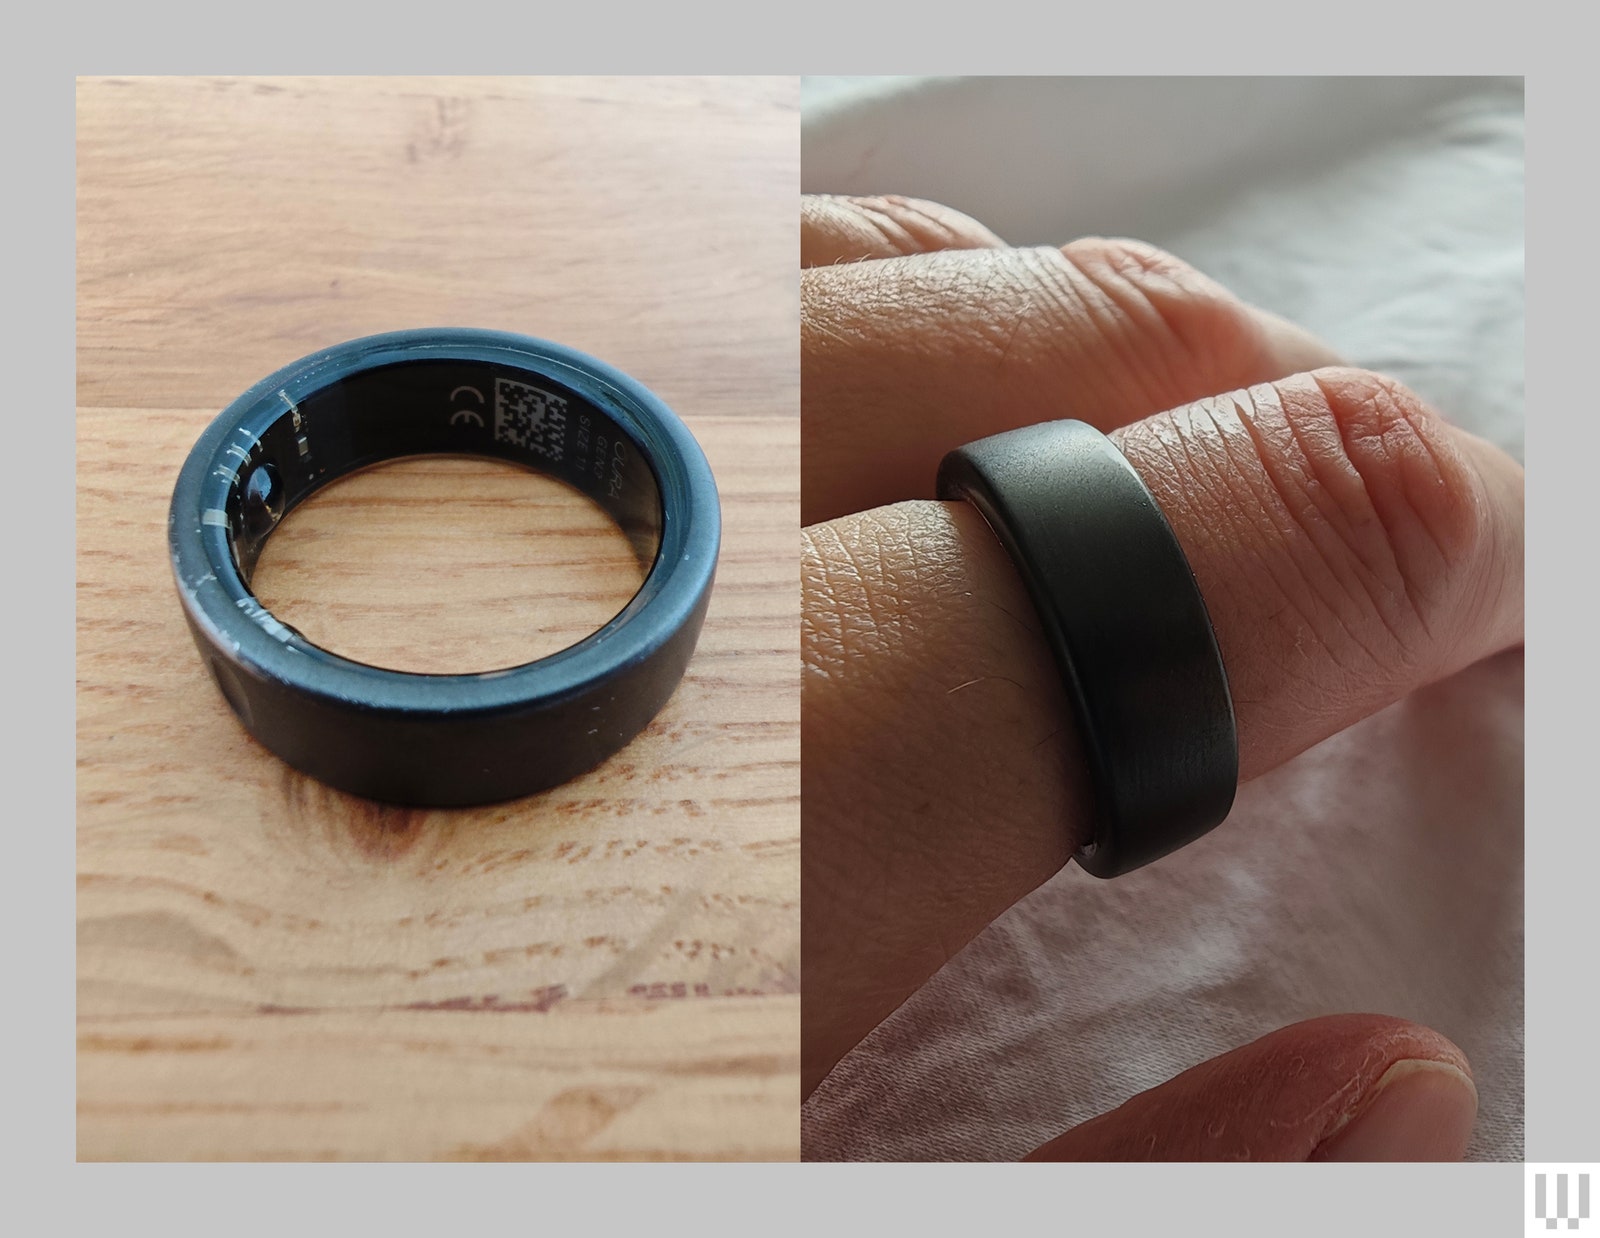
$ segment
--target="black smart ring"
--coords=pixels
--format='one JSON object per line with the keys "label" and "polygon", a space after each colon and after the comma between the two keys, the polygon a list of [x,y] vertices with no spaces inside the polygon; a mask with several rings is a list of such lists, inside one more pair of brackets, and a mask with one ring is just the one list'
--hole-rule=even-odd
{"label": "black smart ring", "polygon": [[[169,514],[169,543],[180,599],[201,657],[246,730],[290,765],[330,785],[372,799],[418,806],[456,806],[502,801],[555,786],[595,766],[627,744],[661,709],[682,678],[702,625],[720,546],[720,510],[713,475],[695,439],[667,406],[632,378],[582,353],[542,340],[481,329],[400,331],[359,339],[299,360],[258,383],[232,403],[199,438],[178,477]],[[469,454],[517,462],[571,484],[599,504],[624,531],[646,575],[629,603],[597,632],[564,650],[522,665],[475,674],[412,674],[369,666],[322,649],[276,618],[252,595],[249,581],[266,540],[285,515],[323,485],[364,466],[417,454]]]}
{"label": "black smart ring", "polygon": [[1237,732],[1226,673],[1200,590],[1176,536],[1141,478],[1109,439],[1085,423],[1068,420],[1029,426],[971,443],[945,456],[936,483],[940,498],[967,500],[982,514],[1023,578],[1081,723],[1095,800],[1093,840],[1075,856],[1082,867],[1099,878],[1117,876],[1168,854],[1218,825],[1231,809],[1238,778]]}

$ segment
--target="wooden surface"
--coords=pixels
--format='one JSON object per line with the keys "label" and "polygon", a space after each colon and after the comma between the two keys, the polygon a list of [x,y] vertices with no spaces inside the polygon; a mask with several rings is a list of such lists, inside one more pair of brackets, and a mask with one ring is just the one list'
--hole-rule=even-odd
{"label": "wooden surface", "polygon": [[[791,1158],[798,1155],[799,932],[797,84],[792,80],[95,79],[78,83],[78,1140],[81,1159]],[[426,325],[482,325],[550,337],[605,358],[650,386],[681,414],[706,449],[722,493],[725,533],[717,583],[699,649],[677,694],[642,737],[591,775],[543,795],[478,811],[402,810],[336,793],[294,772],[248,739],[203,671],[181,616],[165,549],[166,505],[182,459],[216,411],[267,372],[316,348],[375,331]],[[289,519],[265,558],[256,587],[330,648],[414,669],[480,669],[581,637],[629,594],[631,566],[602,519],[560,487],[502,465],[430,459],[374,470],[329,489]]]}

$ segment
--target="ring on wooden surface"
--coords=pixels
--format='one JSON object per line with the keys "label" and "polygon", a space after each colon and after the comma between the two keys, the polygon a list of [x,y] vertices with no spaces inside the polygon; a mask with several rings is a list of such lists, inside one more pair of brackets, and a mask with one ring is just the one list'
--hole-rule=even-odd
{"label": "ring on wooden surface", "polygon": [[1112,877],[1146,864],[1194,840],[1221,822],[1231,809],[1238,778],[1238,741],[1227,677],[1203,598],[1180,544],[1143,480],[1107,437],[1083,422],[1064,420],[1015,429],[967,445],[945,456],[937,477],[940,498],[968,500],[982,514],[1023,578],[1079,719],[1095,797],[1094,837],[1074,858],[1095,876]]}
{"label": "ring on wooden surface", "polygon": [[[246,730],[289,764],[332,786],[378,800],[412,805],[451,806],[495,802],[547,789],[590,769],[623,747],[657,714],[680,682],[702,626],[720,543],[720,506],[705,454],[679,419],[647,389],[613,367],[555,343],[501,332],[452,328],[396,332],[355,340],[288,365],[242,394],[204,431],[179,474],[169,514],[169,543],[180,599],[201,657]],[[526,664],[477,674],[412,674],[368,666],[319,647],[267,611],[250,591],[250,578],[267,538],[292,508],[339,475],[396,457],[440,453],[488,456],[517,462],[572,484],[597,502],[624,530],[646,574],[628,605],[595,633],[568,648]]]}

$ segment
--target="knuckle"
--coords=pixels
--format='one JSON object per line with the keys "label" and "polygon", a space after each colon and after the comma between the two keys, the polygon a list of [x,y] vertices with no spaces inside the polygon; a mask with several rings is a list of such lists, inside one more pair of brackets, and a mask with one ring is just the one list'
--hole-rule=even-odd
{"label": "knuckle", "polygon": [[997,242],[988,230],[966,215],[932,202],[898,195],[848,197],[841,200],[842,204],[855,212],[864,227],[874,233],[890,252],[907,255],[954,248],[981,247]]}
{"label": "knuckle", "polygon": [[1341,574],[1383,622],[1404,666],[1436,659],[1441,625],[1452,623],[1473,584],[1492,525],[1480,477],[1455,444],[1445,422],[1408,388],[1386,376],[1354,369],[1325,369],[1277,385],[1277,402],[1302,462],[1291,488],[1322,534],[1332,531],[1333,555],[1342,559]]}
{"label": "knuckle", "polygon": [[1244,385],[1266,347],[1261,325],[1240,299],[1183,260],[1152,245],[1133,239],[1092,237],[1074,241],[1060,251],[1084,282],[1087,304],[1099,330],[1138,358],[1140,365],[1156,365],[1185,387],[1184,375],[1203,375],[1211,392]]}
{"label": "knuckle", "polygon": [[1487,510],[1477,473],[1458,448],[1444,419],[1404,385],[1387,376],[1354,369],[1323,369],[1309,375],[1322,397],[1337,433],[1336,458],[1358,477],[1374,518],[1382,524],[1404,568],[1434,566],[1448,570],[1473,559],[1488,530]]}

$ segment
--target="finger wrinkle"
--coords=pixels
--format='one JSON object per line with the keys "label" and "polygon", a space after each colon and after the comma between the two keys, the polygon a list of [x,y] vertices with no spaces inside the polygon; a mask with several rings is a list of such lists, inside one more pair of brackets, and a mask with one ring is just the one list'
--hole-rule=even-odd
{"label": "finger wrinkle", "polygon": [[[1134,329],[1133,361],[1143,377],[1159,369],[1159,382],[1146,384],[1151,394],[1161,393],[1157,406],[1177,398],[1191,398],[1236,386],[1265,365],[1269,349],[1264,328],[1249,307],[1199,270],[1175,256],[1143,242],[1124,239],[1088,238],[1063,247],[1062,252],[1119,312],[1109,318]],[[1202,390],[1186,390],[1185,376],[1205,378]]]}
{"label": "finger wrinkle", "polygon": [[1257,561],[1271,576],[1280,594],[1332,664],[1350,680],[1391,677],[1397,663],[1405,664],[1398,644],[1380,648],[1370,637],[1370,620],[1383,593],[1375,581],[1369,588],[1351,580],[1353,558],[1346,542],[1324,519],[1320,509],[1308,494],[1305,479],[1310,471],[1285,423],[1284,408],[1273,385],[1262,384],[1226,398],[1231,422],[1239,431],[1224,440],[1245,449],[1233,455],[1232,474],[1250,488],[1250,507],[1258,513],[1259,540],[1249,539]]}
{"label": "finger wrinkle", "polygon": [[1334,465],[1355,475],[1375,537],[1359,540],[1354,548],[1376,558],[1375,569],[1388,586],[1388,596],[1405,604],[1396,626],[1404,644],[1435,650],[1443,643],[1435,625],[1444,619],[1460,621],[1462,586],[1478,577],[1491,524],[1483,481],[1452,441],[1442,420],[1417,397],[1392,379],[1360,371],[1329,369],[1312,372],[1305,381],[1318,398],[1297,404],[1312,416],[1330,418],[1337,443]]}
{"label": "finger wrinkle", "polygon": [[1064,373],[1074,373],[1095,390],[1097,403],[1109,414],[1133,396],[1136,404],[1154,409],[1176,397],[1182,389],[1160,345],[1151,348],[1119,299],[1066,251],[1049,251],[1054,259],[1037,264],[1057,320],[1051,335],[1052,351]]}
{"label": "finger wrinkle", "polygon": [[1074,274],[1077,297],[1087,311],[1086,318],[1115,355],[1105,358],[1109,388],[1124,387],[1130,377],[1142,388],[1146,400],[1161,404],[1166,393],[1182,390],[1177,375],[1194,369],[1196,361],[1209,367],[1211,356],[1197,357],[1166,315],[1162,314],[1144,290],[1098,250],[1075,243],[1061,252]]}
{"label": "finger wrinkle", "polygon": [[[1338,635],[1318,634],[1328,658],[1352,677],[1386,676],[1407,663],[1406,651],[1382,602],[1389,592],[1387,585],[1375,579],[1351,581],[1366,569],[1361,556],[1351,554],[1356,533],[1346,518],[1344,533],[1338,529],[1340,506],[1333,503],[1334,517],[1313,497],[1311,480],[1317,471],[1298,446],[1304,440],[1290,430],[1284,404],[1273,384],[1261,384],[1246,391],[1235,407],[1254,447],[1251,472],[1262,479],[1257,492],[1264,512],[1283,516],[1275,521],[1277,538],[1291,553],[1284,559],[1293,569],[1304,592],[1315,600],[1306,608],[1307,616],[1325,615]],[[1382,649],[1369,638],[1370,620],[1375,613],[1392,640]],[[1351,658],[1353,650],[1364,656],[1364,661]]]}
{"label": "finger wrinkle", "polygon": [[[1195,469],[1182,473],[1185,501],[1203,500],[1183,526],[1224,529],[1218,548],[1223,553],[1206,556],[1206,547],[1197,547],[1194,561],[1215,563],[1218,571],[1208,571],[1203,587],[1208,594],[1225,593],[1238,632],[1254,642],[1264,621],[1284,624],[1286,614],[1296,622],[1288,624],[1301,665],[1310,665],[1320,652],[1350,676],[1361,672],[1346,659],[1349,640],[1341,641],[1326,631],[1330,617],[1342,632],[1346,626],[1319,581],[1320,556],[1306,563],[1305,533],[1268,471],[1264,459],[1267,449],[1257,432],[1250,392],[1237,392],[1193,405],[1171,416],[1176,436],[1196,443],[1185,460],[1209,459],[1213,464],[1209,486],[1188,486]],[[1317,643],[1314,651],[1304,649],[1307,635]],[[1270,597],[1261,588],[1270,581]]]}
{"label": "finger wrinkle", "polygon": [[[1350,467],[1337,427],[1292,413],[1293,404],[1283,395],[1291,383],[1263,384],[1251,392],[1258,414],[1254,422],[1263,440],[1274,439],[1270,449],[1264,445],[1262,457],[1281,492],[1299,497],[1298,520],[1310,542],[1319,544],[1331,578],[1344,592],[1346,607],[1359,619],[1374,609],[1390,635],[1391,646],[1385,653],[1409,667],[1412,642],[1387,601],[1394,596],[1395,582],[1404,580],[1388,538],[1367,536],[1377,522],[1363,479]],[[1413,604],[1413,619],[1422,620],[1421,611]]]}
{"label": "finger wrinkle", "polygon": [[875,227],[885,243],[903,255],[946,247],[955,241],[956,234],[946,221],[923,209],[913,200],[897,196],[867,198],[852,197],[846,200],[863,212],[869,223]]}

